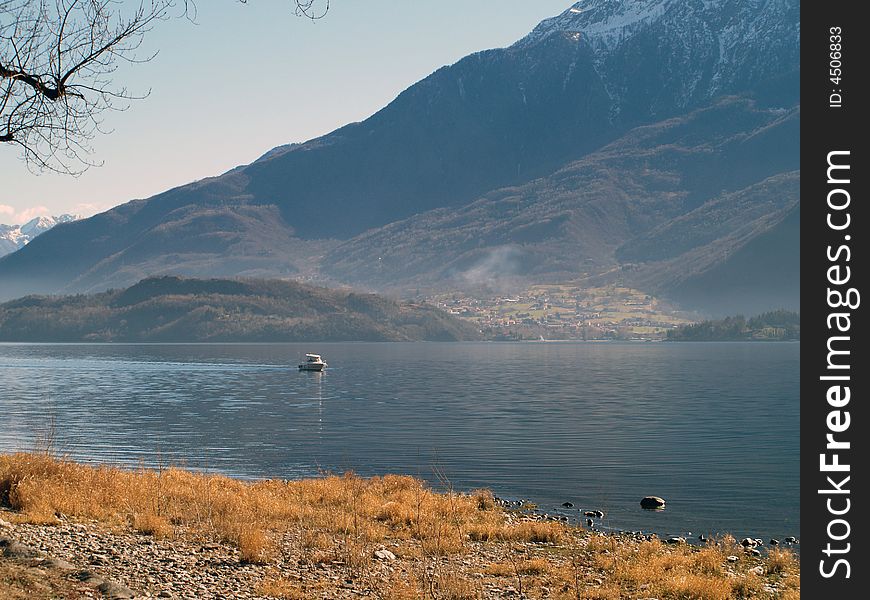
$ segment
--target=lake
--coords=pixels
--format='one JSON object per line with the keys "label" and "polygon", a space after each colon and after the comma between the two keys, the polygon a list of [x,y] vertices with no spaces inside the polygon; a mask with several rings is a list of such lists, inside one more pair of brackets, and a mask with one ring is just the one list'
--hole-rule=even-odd
{"label": "lake", "polygon": [[[686,535],[732,533],[738,537],[799,537],[799,343],[550,343],[347,343],[232,345],[0,344],[0,451],[27,450],[53,427],[54,447],[80,460],[127,465],[174,464],[248,478],[292,478],[352,470],[363,475],[404,472],[464,491],[486,486],[503,498],[530,499],[546,511],[577,517],[577,510],[606,510],[601,527]],[[331,367],[322,374],[296,371],[304,352],[320,352]],[[642,511],[638,501],[647,494],[666,498],[666,511]],[[560,507],[567,500],[576,506],[571,511]]]}

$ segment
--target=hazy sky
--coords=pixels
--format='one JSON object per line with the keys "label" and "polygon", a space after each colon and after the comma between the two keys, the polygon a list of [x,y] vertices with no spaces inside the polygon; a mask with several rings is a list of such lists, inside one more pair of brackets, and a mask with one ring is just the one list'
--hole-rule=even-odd
{"label": "hazy sky", "polygon": [[153,62],[126,68],[118,76],[132,92],[151,92],[149,98],[134,103],[129,111],[108,115],[107,124],[114,132],[94,140],[95,158],[106,163],[76,178],[52,174],[33,175],[19,158],[17,148],[0,144],[0,223],[21,223],[36,215],[74,212],[89,216],[132,199],[141,198],[251,162],[274,146],[317,137],[349,122],[362,120],[390,102],[399,92],[439,68],[475,51],[509,45],[530,31],[540,20],[560,13],[573,3],[569,0],[437,0],[333,0],[328,15],[317,23],[294,17],[290,0],[250,0],[246,6],[233,0],[199,0],[197,24],[181,19],[159,24],[146,40],[146,47],[160,50]]}

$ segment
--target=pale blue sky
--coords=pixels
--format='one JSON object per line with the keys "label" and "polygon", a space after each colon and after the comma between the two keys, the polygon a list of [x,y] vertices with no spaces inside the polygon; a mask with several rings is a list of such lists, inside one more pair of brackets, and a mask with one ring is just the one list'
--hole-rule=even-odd
{"label": "pale blue sky", "polygon": [[95,158],[106,163],[76,178],[51,174],[35,175],[29,172],[14,148],[0,145],[0,223],[18,223],[36,215],[78,212],[88,216],[132,199],[143,197],[250,162],[274,146],[311,139],[349,122],[362,120],[390,102],[399,92],[444,65],[478,50],[509,45],[530,31],[540,20],[560,13],[571,5],[571,0],[437,0],[335,0],[327,17],[314,23],[294,17],[287,0],[251,0],[246,6],[231,0],[199,0],[197,25],[181,19],[160,24],[145,44],[161,51],[153,62],[125,69],[122,80],[133,92],[152,91],[149,98],[135,103],[129,111],[110,115],[107,120],[114,133],[94,140]]}

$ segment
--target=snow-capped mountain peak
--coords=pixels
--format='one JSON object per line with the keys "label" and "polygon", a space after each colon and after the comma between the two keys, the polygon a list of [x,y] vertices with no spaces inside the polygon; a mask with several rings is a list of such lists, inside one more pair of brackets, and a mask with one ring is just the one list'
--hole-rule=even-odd
{"label": "snow-capped mountain peak", "polygon": [[56,216],[39,216],[22,225],[8,225],[0,224],[0,256],[13,252],[23,247],[37,236],[59,224],[71,222],[81,219],[82,215],[63,214]]}
{"label": "snow-capped mountain peak", "polygon": [[79,215],[64,214],[57,216],[39,216],[20,226],[21,232],[31,240],[38,235],[50,229],[59,224],[74,221],[83,218]]}
{"label": "snow-capped mountain peak", "polygon": [[[585,39],[597,53],[613,51],[623,42],[652,25],[661,22],[661,28],[672,32],[681,27],[688,39],[712,35],[720,38],[724,56],[726,50],[755,33],[771,35],[770,21],[781,21],[782,13],[799,10],[799,0],[582,0],[575,3],[561,14],[543,21],[527,36],[518,42],[518,46],[534,44],[555,33],[581,34],[578,39]],[[799,30],[789,33],[800,35]]]}
{"label": "snow-capped mountain peak", "polygon": [[649,22],[661,17],[674,0],[581,0],[559,15],[542,21],[523,42],[527,43],[534,42],[556,32],[575,32],[598,38],[605,37],[607,33],[619,32],[640,24]]}
{"label": "snow-capped mountain peak", "polygon": [[756,82],[767,80],[771,90],[785,77],[797,76],[790,70],[777,73],[771,66],[799,64],[800,31],[799,22],[799,0],[580,0],[557,16],[544,20],[511,48],[522,51],[557,40],[568,40],[578,53],[587,53],[614,104],[613,115],[619,114],[632,89],[646,86],[642,93],[652,98],[654,110],[661,95],[675,93],[677,107],[685,108],[700,101],[708,101],[724,93],[741,92],[745,89],[763,90]]}

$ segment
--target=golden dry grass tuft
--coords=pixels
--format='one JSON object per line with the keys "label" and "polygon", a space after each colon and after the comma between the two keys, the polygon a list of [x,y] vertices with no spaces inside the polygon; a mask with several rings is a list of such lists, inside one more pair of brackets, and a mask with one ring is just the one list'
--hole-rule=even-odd
{"label": "golden dry grass tuft", "polygon": [[333,543],[333,539],[329,536],[322,532],[309,530],[303,530],[301,537],[301,545],[304,550],[326,550],[332,547]]}
{"label": "golden dry grass tuft", "polygon": [[272,561],[275,555],[275,549],[274,544],[264,530],[257,528],[252,528],[239,532],[235,542],[239,549],[240,553],[240,557],[243,562],[261,564],[267,563]]}
{"label": "golden dry grass tuft", "polygon": [[602,587],[586,588],[579,597],[583,600],[621,600],[623,597],[620,588],[612,585],[606,585]]}
{"label": "golden dry grass tuft", "polygon": [[482,597],[482,591],[479,586],[464,576],[454,573],[445,573],[436,577],[432,589],[431,597],[447,600],[475,600]]}
{"label": "golden dry grass tuft", "polygon": [[726,580],[687,574],[675,576],[665,582],[662,586],[667,597],[684,600],[730,600],[732,591],[732,584]]}
{"label": "golden dry grass tuft", "polygon": [[563,524],[557,522],[537,521],[523,521],[519,523],[506,525],[500,522],[492,523],[488,522],[475,524],[468,528],[467,532],[471,540],[484,542],[489,541],[507,541],[537,543],[559,543],[563,538],[566,528]]}
{"label": "golden dry grass tuft", "polygon": [[472,499],[473,497],[477,503],[477,508],[484,511],[491,510],[495,510],[496,506],[494,495],[490,490],[483,489],[479,489],[471,492]]}
{"label": "golden dry grass tuft", "polygon": [[775,548],[771,550],[768,554],[766,566],[766,572],[773,575],[785,573],[796,570],[797,566],[797,560],[793,553],[787,550]]}
{"label": "golden dry grass tuft", "polygon": [[541,575],[549,572],[551,565],[546,559],[533,559],[513,562],[499,562],[490,564],[485,571],[486,574],[498,577],[515,577],[518,575]]}
{"label": "golden dry grass tuft", "polygon": [[259,583],[255,590],[258,595],[285,600],[307,600],[311,598],[321,596],[325,586],[313,587],[310,585],[305,585],[300,582],[281,577],[271,577],[265,579]]}
{"label": "golden dry grass tuft", "polygon": [[173,527],[167,518],[163,516],[159,516],[149,512],[138,514],[132,516],[132,528],[136,531],[147,535],[151,535],[158,538],[165,538],[170,537],[173,533]]}

